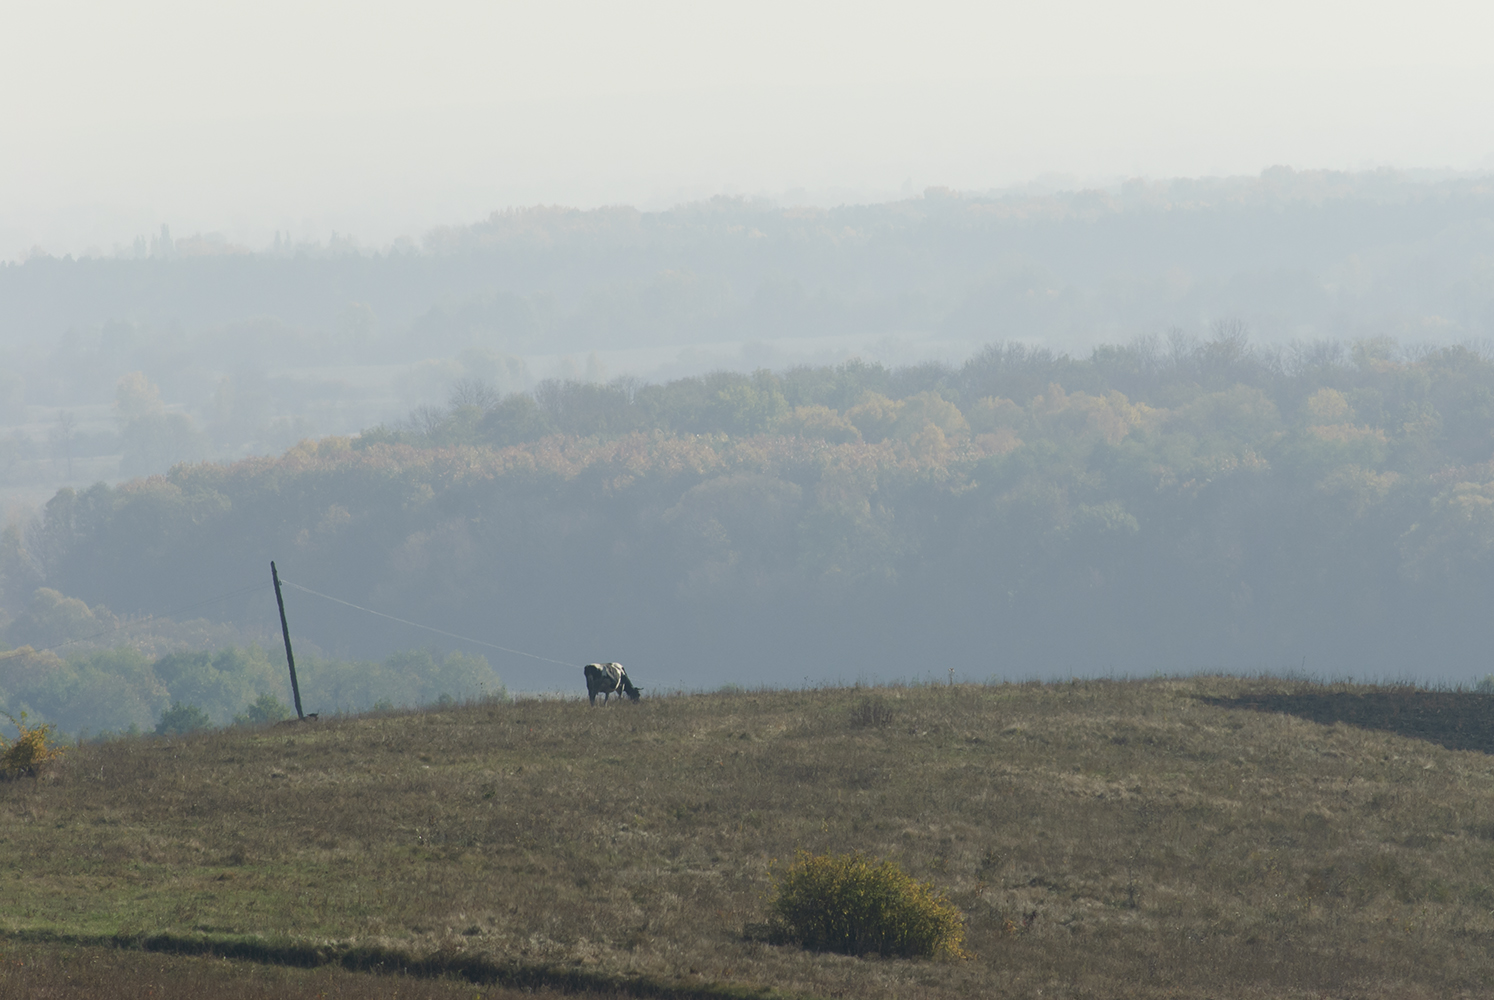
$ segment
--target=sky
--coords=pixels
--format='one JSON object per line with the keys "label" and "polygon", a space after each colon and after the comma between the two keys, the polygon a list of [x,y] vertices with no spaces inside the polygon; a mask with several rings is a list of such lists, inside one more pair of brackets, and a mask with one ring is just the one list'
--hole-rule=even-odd
{"label": "sky", "polygon": [[33,253],[107,253],[168,223],[176,236],[215,232],[231,242],[260,248],[278,231],[302,240],[349,234],[370,248],[522,204],[632,204],[649,209],[724,193],[820,204],[896,199],[938,185],[979,192],[1032,183],[1078,187],[1137,177],[1251,175],[1278,163],[1301,169],[1416,168],[1494,171],[1494,6],[1487,3],[1271,0],[1249,4],[1162,0],[1056,0],[1028,2],[604,2],[600,0],[361,2],[0,0],[0,260]]}

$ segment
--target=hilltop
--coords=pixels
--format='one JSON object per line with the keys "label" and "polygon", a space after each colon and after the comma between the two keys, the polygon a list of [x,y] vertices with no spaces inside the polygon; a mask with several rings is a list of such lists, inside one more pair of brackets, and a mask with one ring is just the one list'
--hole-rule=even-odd
{"label": "hilltop", "polygon": [[[500,981],[671,995],[773,991],[824,996],[1419,996],[1485,995],[1494,981],[1489,945],[1494,929],[1494,772],[1488,695],[1198,676],[1189,679],[723,692],[669,695],[595,709],[573,701],[520,701],[77,747],[53,772],[0,784],[0,837],[11,874],[2,933],[11,940],[62,939],[77,944],[156,939],[156,946],[299,960],[367,955],[492,972]],[[910,962],[812,954],[766,941],[763,926],[774,872],[801,851],[866,851],[946,890],[967,916],[968,962]]]}

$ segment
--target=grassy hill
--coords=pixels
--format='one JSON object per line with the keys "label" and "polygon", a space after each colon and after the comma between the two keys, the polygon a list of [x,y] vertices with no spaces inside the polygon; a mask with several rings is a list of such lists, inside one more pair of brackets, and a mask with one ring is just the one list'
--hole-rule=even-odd
{"label": "grassy hill", "polygon": [[[1476,996],[1494,987],[1494,696],[1202,676],[1186,679],[735,692],[649,697],[636,704],[530,701],[81,747],[42,777],[0,783],[0,955],[123,942],[210,954],[459,972],[503,984],[661,995],[780,993],[864,997]],[[816,954],[767,942],[763,927],[774,872],[796,853],[856,850],[891,859],[946,890],[967,916],[967,961],[918,962]]]}

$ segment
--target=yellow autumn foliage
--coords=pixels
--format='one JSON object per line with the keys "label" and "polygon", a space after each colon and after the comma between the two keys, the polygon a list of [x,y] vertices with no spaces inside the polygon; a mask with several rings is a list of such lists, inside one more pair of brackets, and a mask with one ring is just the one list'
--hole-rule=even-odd
{"label": "yellow autumn foliage", "polygon": [[35,775],[40,767],[61,757],[66,749],[55,744],[55,728],[49,724],[27,726],[26,712],[22,712],[19,719],[4,713],[18,729],[18,736],[9,742],[0,736],[0,776],[10,778]]}
{"label": "yellow autumn foliage", "polygon": [[857,955],[874,954],[908,957],[963,956],[964,921],[961,912],[930,884],[916,881],[891,860],[876,862],[858,853],[819,855],[802,852],[780,880],[772,907],[777,935],[811,949]]}

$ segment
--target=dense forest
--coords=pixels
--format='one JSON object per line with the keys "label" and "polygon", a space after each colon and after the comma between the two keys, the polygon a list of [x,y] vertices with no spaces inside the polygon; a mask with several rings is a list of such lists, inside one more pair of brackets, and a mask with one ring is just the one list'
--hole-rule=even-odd
{"label": "dense forest", "polygon": [[[0,556],[9,641],[39,647],[74,635],[32,636],[35,602],[69,599],[127,620],[228,596],[210,613],[227,627],[262,630],[275,619],[264,571],[275,557],[285,578],[316,593],[532,656],[441,640],[447,648],[487,653],[502,681],[519,690],[573,688],[570,664],[620,659],[643,685],[701,687],[930,676],[972,678],[1230,669],[1470,682],[1486,673],[1494,625],[1485,608],[1494,576],[1494,361],[1465,347],[1400,351],[1392,341],[1324,342],[1289,352],[1253,347],[1240,326],[1220,323],[1207,340],[1176,334],[1072,355],[997,343],[960,364],[892,368],[859,362],[641,383],[542,382],[533,392],[503,394],[477,381],[457,384],[449,404],[355,436],[309,440],[274,458],[178,465],[167,474],[57,494],[32,521],[8,529]],[[375,661],[431,636],[299,590],[292,592],[292,627],[328,659]]]}

